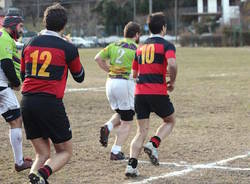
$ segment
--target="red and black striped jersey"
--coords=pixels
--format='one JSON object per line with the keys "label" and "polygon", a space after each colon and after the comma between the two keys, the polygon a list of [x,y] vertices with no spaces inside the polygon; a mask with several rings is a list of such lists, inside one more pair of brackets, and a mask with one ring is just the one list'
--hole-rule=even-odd
{"label": "red and black striped jersey", "polygon": [[132,69],[137,71],[138,75],[135,92],[136,95],[141,94],[165,95],[167,95],[166,73],[167,71],[168,62],[167,62],[169,58],[176,58],[175,54],[176,50],[174,45],[166,40],[162,37],[158,36],[154,36],[147,39],[144,44],[137,49],[135,58],[133,62]]}
{"label": "red and black striped jersey", "polygon": [[22,88],[22,94],[26,95],[29,94],[47,94],[56,96],[56,98],[63,98],[69,69],[74,79],[78,82],[82,82],[84,79],[84,70],[79,58],[79,54],[77,48],[72,44],[66,41],[59,36],[49,35],[41,35],[32,39],[24,48],[22,52],[21,63],[21,71],[22,79],[24,80]]}

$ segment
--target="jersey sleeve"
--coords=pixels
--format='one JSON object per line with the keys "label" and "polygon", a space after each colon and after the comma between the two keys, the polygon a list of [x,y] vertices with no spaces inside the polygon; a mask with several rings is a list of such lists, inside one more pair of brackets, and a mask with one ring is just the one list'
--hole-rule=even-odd
{"label": "jersey sleeve", "polygon": [[176,54],[176,49],[174,45],[173,44],[169,44],[166,46],[165,57],[167,59],[172,58],[176,58],[175,52]]}
{"label": "jersey sleeve", "polygon": [[75,81],[80,82],[82,82],[84,80],[85,74],[84,69],[80,61],[80,59],[79,55],[78,50],[75,46],[71,45],[71,47],[69,46],[68,50],[66,52],[66,61],[68,65],[70,71]]}
{"label": "jersey sleeve", "polygon": [[133,60],[132,67],[133,70],[138,71],[138,57],[136,53],[135,56]]}
{"label": "jersey sleeve", "polygon": [[0,60],[7,59],[11,59],[12,61],[13,51],[12,44],[8,42],[6,42],[2,45],[1,43],[0,50]]}
{"label": "jersey sleeve", "polygon": [[111,44],[109,45],[100,51],[99,55],[101,58],[102,59],[109,59],[110,57],[110,52],[109,51],[112,46]]}

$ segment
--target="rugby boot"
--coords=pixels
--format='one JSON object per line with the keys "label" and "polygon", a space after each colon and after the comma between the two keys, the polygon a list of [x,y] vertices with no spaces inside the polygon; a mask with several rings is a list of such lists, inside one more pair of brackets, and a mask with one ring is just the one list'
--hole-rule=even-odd
{"label": "rugby boot", "polygon": [[30,173],[28,177],[29,177],[29,180],[30,184],[50,184],[46,181],[48,180],[46,180],[37,172],[35,173]]}
{"label": "rugby boot", "polygon": [[102,146],[107,147],[108,143],[108,139],[109,135],[110,131],[109,133],[108,127],[109,126],[105,125],[101,127],[100,132],[100,140],[99,140],[102,145]]}
{"label": "rugby boot", "polygon": [[130,177],[135,177],[139,176],[139,172],[137,168],[133,168],[131,165],[127,165],[125,172],[125,176]]}
{"label": "rugby boot", "polygon": [[33,162],[32,159],[28,158],[24,158],[23,160],[23,164],[19,166],[20,165],[15,164],[15,170],[18,172],[20,172],[27,169],[31,168]]}
{"label": "rugby boot", "polygon": [[119,152],[116,154],[115,154],[111,152],[110,156],[110,160],[124,160],[125,158],[125,156],[123,152]]}
{"label": "rugby boot", "polygon": [[159,165],[158,154],[157,148],[154,147],[152,143],[153,142],[147,142],[144,146],[144,151],[148,156],[150,160],[153,165],[157,166]]}

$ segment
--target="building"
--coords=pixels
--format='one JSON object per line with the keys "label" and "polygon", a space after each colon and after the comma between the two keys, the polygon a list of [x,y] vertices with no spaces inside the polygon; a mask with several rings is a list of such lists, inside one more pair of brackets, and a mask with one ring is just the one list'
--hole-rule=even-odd
{"label": "building", "polygon": [[210,16],[214,17],[219,20],[221,24],[227,24],[225,25],[232,24],[239,24],[240,20],[240,6],[241,2],[244,2],[248,0],[197,0],[196,7],[194,7],[180,8],[179,11],[182,18],[186,18],[195,19],[199,21],[204,17]]}
{"label": "building", "polygon": [[0,0],[0,9],[1,9],[5,12],[9,11],[8,10],[12,5],[12,0]]}
{"label": "building", "polygon": [[215,15],[220,16],[220,20],[222,24],[230,24],[239,22],[240,16],[240,3],[246,0],[197,0],[197,12],[200,19],[200,16],[205,15]]}

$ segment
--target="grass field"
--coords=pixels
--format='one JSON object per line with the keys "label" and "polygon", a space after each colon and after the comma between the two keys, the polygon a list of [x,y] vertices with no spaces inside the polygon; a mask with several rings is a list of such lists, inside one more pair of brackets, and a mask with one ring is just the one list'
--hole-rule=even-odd
{"label": "grass field", "polygon": [[[170,95],[176,110],[177,123],[170,137],[163,141],[159,149],[160,166],[156,167],[145,162],[138,165],[141,176],[135,179],[127,179],[124,175],[126,162],[110,162],[109,157],[110,150],[114,139],[114,133],[111,134],[109,148],[102,148],[99,143],[99,128],[112,114],[104,90],[106,74],[99,69],[93,58],[99,49],[92,49],[80,50],[81,60],[85,68],[86,74],[85,82],[80,84],[75,83],[70,76],[67,86],[64,101],[73,131],[74,154],[70,162],[60,171],[49,178],[49,182],[53,184],[96,184],[145,183],[162,184],[169,183],[173,184],[178,183],[182,184],[241,183],[247,184],[250,180],[250,48],[177,48],[178,75],[175,91]],[[13,184],[26,183],[28,172],[16,173],[13,169],[13,158],[8,136],[8,126],[1,117],[0,122],[0,184]],[[149,135],[151,136],[162,121],[152,114]],[[24,137],[24,153],[35,158],[31,145]],[[127,156],[129,152],[129,145],[136,131],[136,124],[135,122],[127,144],[122,148]],[[141,154],[140,161],[147,161],[145,154]],[[81,89],[82,91],[73,92],[68,89]],[[90,90],[95,87],[99,90]]]}

